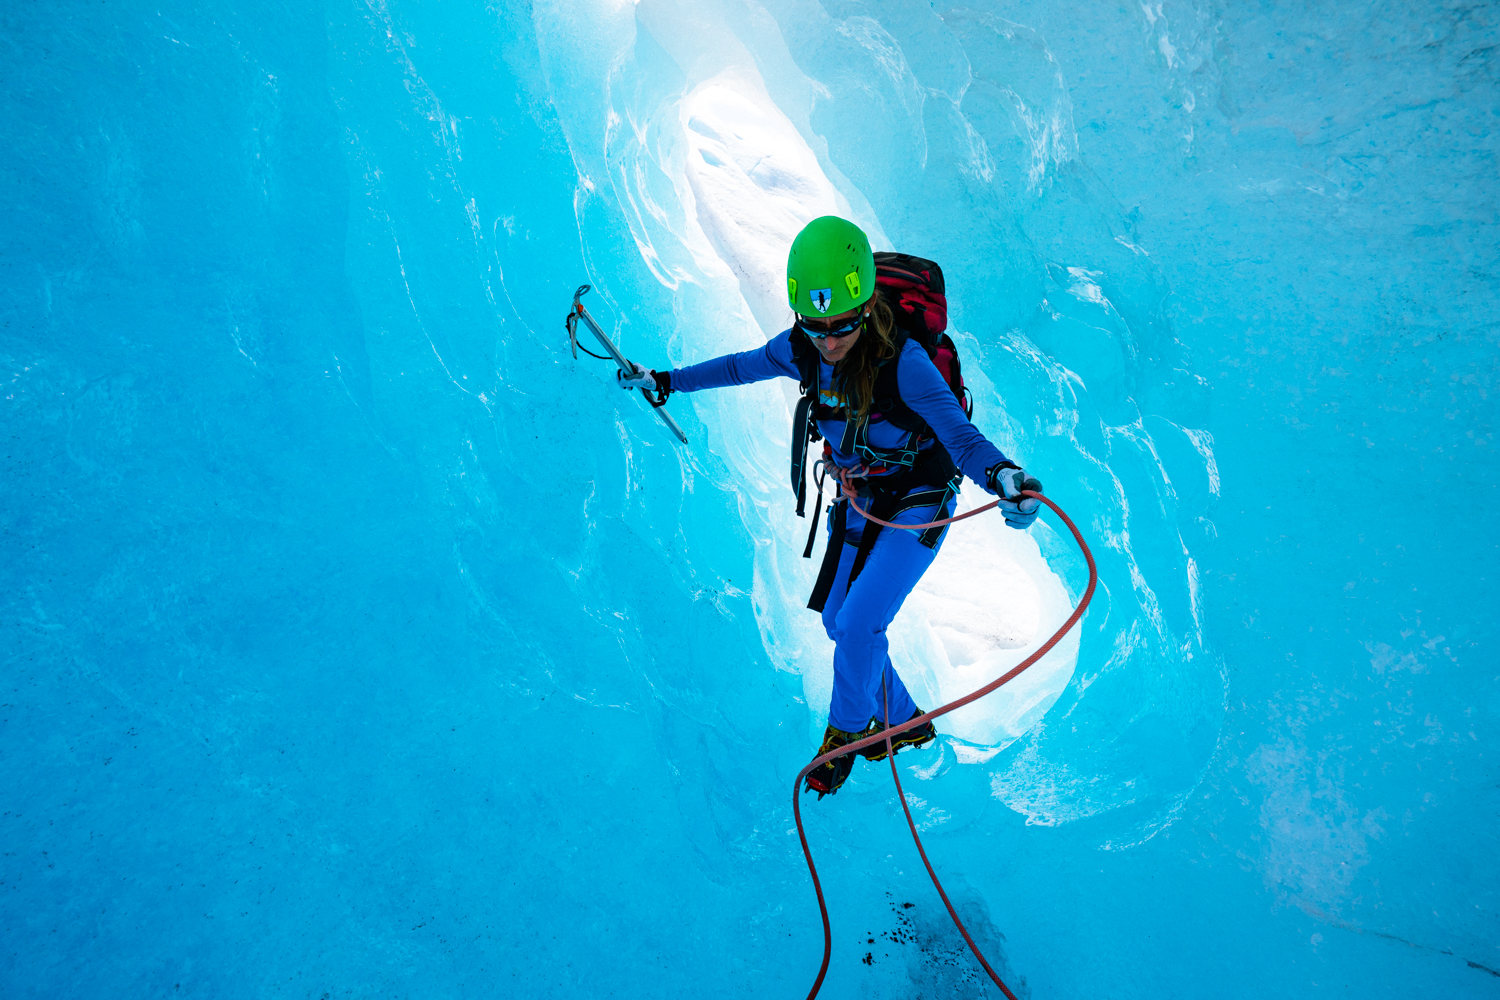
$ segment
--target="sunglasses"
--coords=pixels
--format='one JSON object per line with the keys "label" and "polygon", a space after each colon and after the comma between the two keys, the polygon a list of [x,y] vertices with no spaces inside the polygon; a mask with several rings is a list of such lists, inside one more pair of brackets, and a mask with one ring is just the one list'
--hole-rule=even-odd
{"label": "sunglasses", "polygon": [[844,337],[852,334],[860,328],[864,319],[862,315],[858,315],[836,326],[825,328],[811,327],[804,319],[799,318],[796,323],[797,328],[802,331],[804,335],[815,340],[820,340],[829,337]]}

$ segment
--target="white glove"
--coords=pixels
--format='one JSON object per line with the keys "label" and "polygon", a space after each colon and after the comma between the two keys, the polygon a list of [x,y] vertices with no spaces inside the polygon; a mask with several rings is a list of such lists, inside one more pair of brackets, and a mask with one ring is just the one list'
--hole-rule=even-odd
{"label": "white glove", "polygon": [[621,388],[628,390],[643,389],[654,394],[659,392],[659,388],[656,371],[643,368],[637,364],[632,363],[635,372],[628,375],[621,371],[616,372],[617,381]]}
{"label": "white glove", "polygon": [[1030,497],[1021,497],[1022,490],[1043,493],[1042,484],[1019,468],[1012,465],[992,467],[989,477],[989,491],[1001,498],[998,506],[1009,527],[1025,530],[1034,522],[1040,507],[1040,501]]}

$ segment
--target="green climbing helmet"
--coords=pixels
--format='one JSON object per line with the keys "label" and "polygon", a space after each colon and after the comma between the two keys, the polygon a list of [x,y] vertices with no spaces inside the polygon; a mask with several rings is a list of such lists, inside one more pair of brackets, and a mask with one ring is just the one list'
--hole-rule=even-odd
{"label": "green climbing helmet", "polygon": [[855,224],[837,216],[825,216],[813,220],[805,226],[793,241],[787,262],[787,284],[789,305],[798,314],[809,317],[832,316],[852,310],[869,300],[875,291],[875,263],[867,235]]}

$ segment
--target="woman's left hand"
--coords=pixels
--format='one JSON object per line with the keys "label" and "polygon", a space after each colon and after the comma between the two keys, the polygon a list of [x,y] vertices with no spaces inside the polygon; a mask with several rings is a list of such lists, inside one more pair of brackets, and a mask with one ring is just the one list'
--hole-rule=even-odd
{"label": "woman's left hand", "polygon": [[988,490],[999,497],[998,507],[1010,527],[1025,530],[1034,522],[1041,506],[1040,501],[1034,498],[1021,496],[1023,491],[1042,493],[1044,488],[1040,482],[1012,463],[1006,463],[989,470]]}

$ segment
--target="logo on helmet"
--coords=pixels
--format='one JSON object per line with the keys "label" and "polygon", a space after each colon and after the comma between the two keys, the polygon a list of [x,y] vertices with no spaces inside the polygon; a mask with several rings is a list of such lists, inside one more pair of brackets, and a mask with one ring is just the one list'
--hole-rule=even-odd
{"label": "logo on helmet", "polygon": [[826,288],[822,289],[815,289],[808,292],[812,303],[819,313],[827,313],[832,303],[832,288]]}

